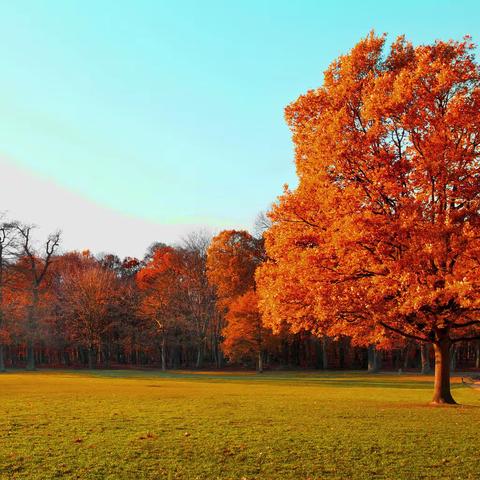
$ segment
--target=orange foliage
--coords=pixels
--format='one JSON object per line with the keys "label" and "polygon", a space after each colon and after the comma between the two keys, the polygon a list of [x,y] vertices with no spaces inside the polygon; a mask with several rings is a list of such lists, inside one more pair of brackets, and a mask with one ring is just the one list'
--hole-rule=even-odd
{"label": "orange foliage", "polygon": [[225,338],[222,346],[225,353],[231,360],[239,360],[253,354],[257,355],[265,349],[266,343],[269,339],[271,335],[271,331],[263,326],[261,317],[258,308],[258,301],[256,293],[252,290],[250,290],[233,300],[226,316],[227,324],[222,333]]}
{"label": "orange foliage", "polygon": [[371,33],[349,52],[332,63],[326,72],[323,87],[307,92],[286,109],[286,119],[292,129],[299,186],[293,191],[287,188],[269,215],[274,224],[266,234],[266,248],[269,259],[258,271],[260,303],[267,324],[277,327],[287,320],[295,331],[304,328],[317,333],[333,335],[346,334],[365,344],[380,341],[386,336],[397,334],[440,345],[465,338],[476,338],[479,333],[480,281],[477,270],[480,256],[480,70],[473,57],[473,46],[468,38],[461,42],[442,42],[414,47],[401,36],[385,55],[385,37],[378,37]]}
{"label": "orange foliage", "polygon": [[263,241],[252,237],[247,231],[225,230],[218,234],[212,241],[208,250],[207,265],[207,270],[209,281],[216,287],[218,296],[222,305],[227,305],[238,296],[241,295],[254,286],[254,277],[256,268],[264,260],[263,245]]}
{"label": "orange foliage", "polygon": [[71,341],[75,341],[85,346],[91,351],[95,348],[101,348],[105,336],[113,327],[125,287],[120,284],[114,272],[104,268],[90,255],[84,252],[80,255],[74,253],[66,255],[59,259],[55,270],[58,278],[57,295],[58,305],[57,318],[63,320]]}
{"label": "orange foliage", "polygon": [[257,298],[255,291],[255,271],[264,259],[263,240],[257,239],[245,231],[227,230],[217,235],[212,241],[208,251],[207,264],[207,270],[209,281],[217,288],[218,302],[218,308],[227,312],[226,317],[227,324],[221,333],[224,337],[223,348],[225,353],[233,360],[238,360],[250,354],[258,355],[259,362],[259,370],[261,370],[261,356],[265,346],[265,341],[272,332],[263,327],[258,307]]}
{"label": "orange foliage", "polygon": [[140,314],[145,317],[154,321],[160,333],[164,336],[181,319],[184,306],[183,298],[184,290],[181,280],[184,266],[181,252],[171,247],[164,246],[155,250],[153,256],[146,266],[137,273],[137,284],[142,294],[142,299],[140,305]]}

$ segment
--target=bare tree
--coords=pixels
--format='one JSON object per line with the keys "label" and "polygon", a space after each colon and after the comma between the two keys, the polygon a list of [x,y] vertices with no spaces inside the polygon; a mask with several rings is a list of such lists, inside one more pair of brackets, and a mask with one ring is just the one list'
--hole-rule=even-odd
{"label": "bare tree", "polygon": [[200,229],[189,233],[183,237],[180,247],[190,251],[196,252],[200,257],[206,259],[207,251],[213,237],[212,233],[205,229]]}
{"label": "bare tree", "polygon": [[5,372],[4,351],[4,345],[6,336],[5,324],[6,318],[6,308],[4,296],[4,290],[9,280],[11,266],[15,258],[16,249],[18,245],[16,222],[6,221],[2,215],[0,225],[0,372]]}
{"label": "bare tree", "polygon": [[46,274],[54,259],[54,255],[60,244],[61,233],[57,232],[50,234],[42,247],[38,249],[34,247],[32,240],[32,232],[34,228],[32,225],[25,225],[17,224],[16,228],[19,241],[19,254],[25,261],[22,265],[24,268],[24,273],[29,286],[30,298],[30,302],[27,312],[27,370],[35,370],[34,343],[38,326],[38,312],[40,296],[40,287],[45,278]]}
{"label": "bare tree", "polygon": [[[213,236],[206,230],[193,231],[183,239],[182,247],[186,254],[185,259],[188,266],[186,275],[187,295],[189,318],[196,341],[197,356],[196,361],[196,368],[200,368],[203,364],[204,356],[207,343],[208,333],[215,324],[214,320],[215,312],[215,296],[213,287],[208,283],[206,262],[207,260],[207,251]],[[212,349],[218,357],[218,350],[219,334],[213,333],[211,337],[214,344]],[[215,358],[216,363],[218,364],[218,358]]]}
{"label": "bare tree", "polygon": [[271,227],[272,223],[272,222],[265,212],[266,211],[260,211],[256,217],[253,228],[253,233],[256,238],[262,238],[265,231],[269,229]]}

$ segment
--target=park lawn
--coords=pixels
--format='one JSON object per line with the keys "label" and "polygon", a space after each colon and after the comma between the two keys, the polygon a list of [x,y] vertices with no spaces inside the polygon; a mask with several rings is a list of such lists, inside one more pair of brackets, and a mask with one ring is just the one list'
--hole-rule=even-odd
{"label": "park lawn", "polygon": [[82,372],[66,371],[40,371],[32,373],[14,372],[0,375],[0,478],[44,479],[65,478],[98,479],[302,479],[441,478],[480,479],[480,392],[456,383],[453,389],[454,397],[464,406],[434,407],[428,405],[432,392],[432,378],[412,375],[348,373],[267,373],[263,375],[224,373],[109,371]]}

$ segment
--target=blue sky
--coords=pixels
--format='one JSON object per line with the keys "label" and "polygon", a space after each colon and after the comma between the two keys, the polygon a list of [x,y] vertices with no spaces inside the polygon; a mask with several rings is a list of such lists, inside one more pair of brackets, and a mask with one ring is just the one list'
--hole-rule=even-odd
{"label": "blue sky", "polygon": [[[139,255],[152,240],[173,241],[187,230],[203,225],[212,230],[228,227],[250,227],[258,211],[265,210],[280,192],[284,183],[295,184],[290,135],[283,119],[283,108],[305,90],[319,86],[328,64],[373,29],[378,33],[388,32],[390,40],[404,32],[415,44],[470,35],[479,42],[480,1],[407,1],[388,4],[380,1],[193,1],[74,1],[0,1],[0,157],[22,197],[23,207],[18,209],[19,199],[0,192],[0,208],[50,228],[55,224],[66,233],[66,248],[104,249]],[[135,222],[136,241],[121,240],[111,227],[86,236],[81,234],[108,219],[113,223]],[[29,191],[21,192],[21,180],[28,177]],[[75,198],[75,222],[68,205]]]}

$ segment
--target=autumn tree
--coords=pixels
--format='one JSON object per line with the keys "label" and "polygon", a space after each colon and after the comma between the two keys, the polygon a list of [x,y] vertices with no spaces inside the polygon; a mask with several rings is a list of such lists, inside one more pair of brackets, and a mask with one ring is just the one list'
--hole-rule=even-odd
{"label": "autumn tree", "polygon": [[106,336],[116,320],[116,315],[124,289],[113,271],[104,267],[87,254],[80,257],[80,261],[75,263],[70,262],[62,273],[61,285],[59,293],[59,314],[65,321],[65,326],[73,340],[86,348],[87,354],[88,368],[93,368],[97,353],[101,351]]}
{"label": "autumn tree", "polygon": [[141,293],[141,299],[139,305],[139,314],[154,323],[160,339],[161,363],[163,371],[167,369],[167,356],[168,342],[171,342],[179,328],[185,321],[185,290],[182,283],[185,264],[182,251],[166,246],[160,246],[154,250],[150,260],[137,274],[137,283]]}
{"label": "autumn tree", "polygon": [[295,190],[286,189],[270,213],[273,225],[266,234],[266,247],[269,259],[259,270],[258,279],[262,310],[267,324],[275,325],[287,320],[293,328],[305,328],[315,332],[341,332],[359,340],[366,335],[370,341],[398,335],[433,345],[435,353],[435,372],[434,403],[454,403],[450,390],[450,349],[457,341],[479,339],[480,278],[478,274],[480,251],[480,72],[474,58],[474,47],[469,38],[460,41],[438,41],[429,45],[414,46],[400,36],[386,53],[385,38],[371,33],[350,51],[333,62],[325,73],[323,86],[301,96],[286,109],[286,119],[293,133],[296,166],[299,183]]}
{"label": "autumn tree", "polygon": [[263,240],[254,237],[246,231],[224,230],[213,238],[208,250],[207,269],[210,282],[215,285],[220,304],[228,304],[235,298],[243,294],[248,290],[254,287],[255,281],[255,271],[264,259]]}
{"label": "autumn tree", "polygon": [[258,301],[256,293],[252,288],[245,293],[235,298],[229,306],[226,316],[227,323],[223,331],[224,340],[222,345],[225,353],[231,360],[236,361],[241,360],[244,358],[252,357],[257,359],[257,369],[259,373],[263,373],[263,356],[268,344],[266,343],[271,342],[271,331],[263,326],[262,319],[258,307]]}
{"label": "autumn tree", "polygon": [[123,290],[118,310],[118,320],[116,324],[117,345],[116,352],[117,362],[122,358],[122,352],[129,359],[128,361],[136,364],[139,360],[139,352],[141,349],[149,346],[148,339],[150,335],[150,330],[147,326],[144,319],[138,313],[138,307],[140,300],[140,293],[136,281],[136,276],[143,265],[141,261],[133,257],[125,257],[117,274]]}
{"label": "autumn tree", "polygon": [[255,271],[264,259],[263,240],[252,236],[247,231],[226,230],[214,237],[208,251],[207,263],[209,280],[216,287],[218,298],[218,308],[224,311],[227,324],[222,331],[224,338],[223,344],[225,351],[231,359],[235,360],[248,353],[253,354],[257,359],[257,367],[259,372],[263,371],[263,356],[265,339],[271,332],[263,327],[257,303],[257,298],[255,290]]}

